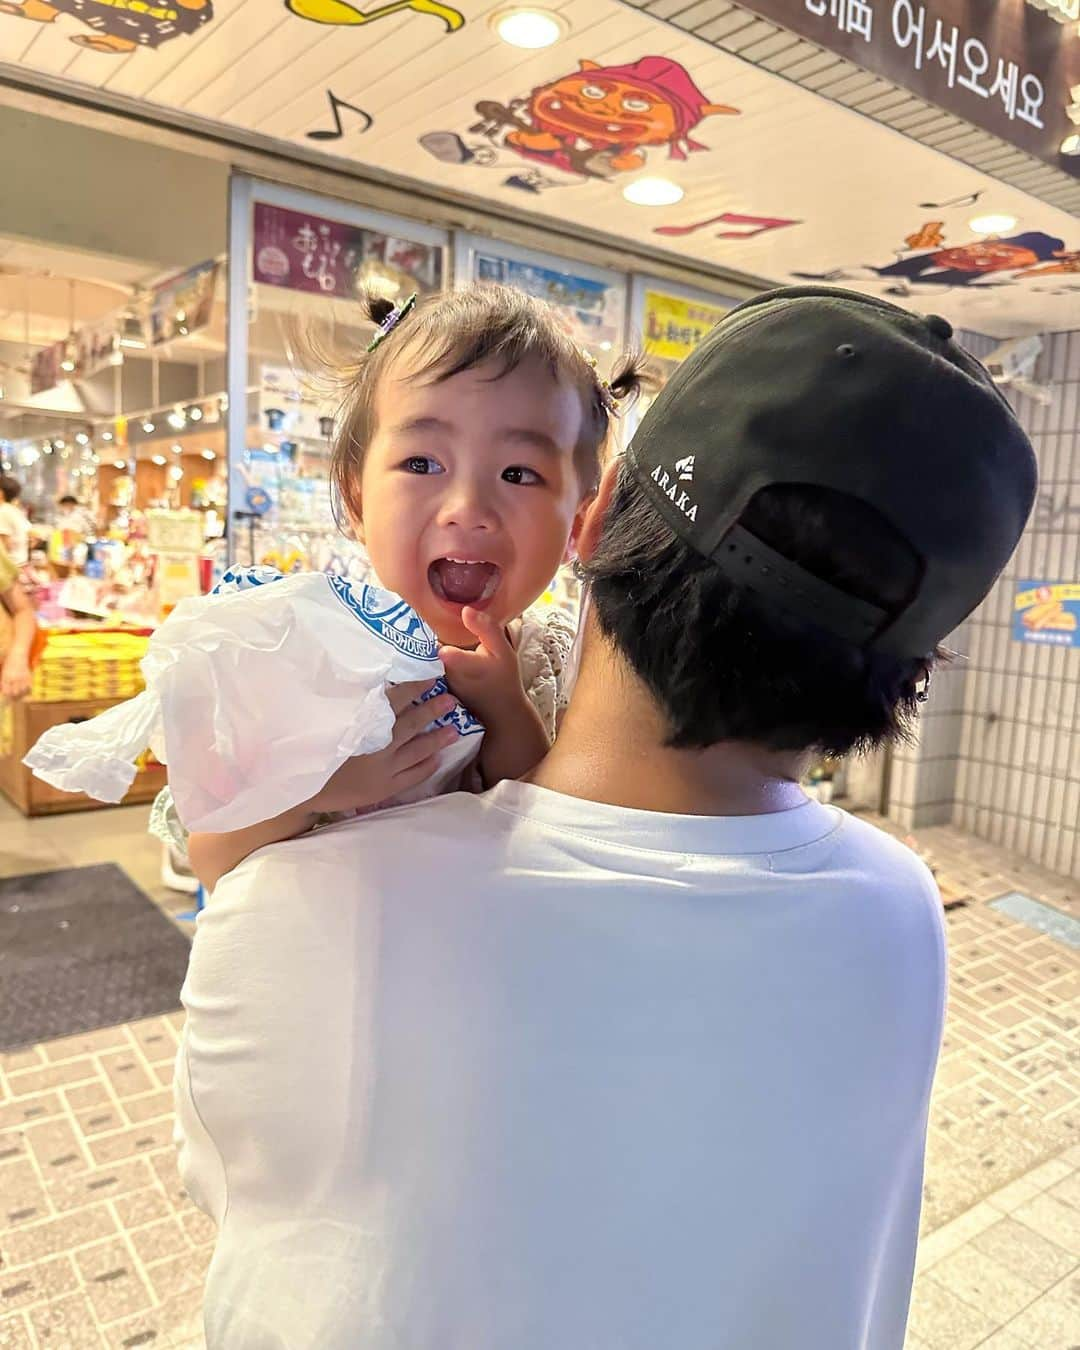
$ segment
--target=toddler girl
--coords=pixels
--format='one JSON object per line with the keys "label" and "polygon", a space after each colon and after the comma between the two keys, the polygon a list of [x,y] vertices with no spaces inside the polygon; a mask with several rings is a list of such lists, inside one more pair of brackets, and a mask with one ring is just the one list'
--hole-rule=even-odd
{"label": "toddler girl", "polygon": [[[453,723],[438,725],[460,700],[486,730],[472,787],[526,774],[550,746],[574,629],[557,609],[530,610],[561,564],[571,559],[582,514],[594,494],[609,428],[619,402],[639,391],[641,373],[632,358],[624,361],[609,383],[598,378],[595,365],[562,330],[551,308],[515,290],[484,286],[391,305],[382,299],[368,302],[379,331],[365,353],[339,373],[345,393],[333,446],[331,474],[344,515],[366,547],[379,584],[395,594],[437,635],[449,690],[431,697],[432,681],[400,683],[388,692],[396,723],[386,748],[344,760],[317,792],[268,820],[229,832],[191,834],[188,845],[193,868],[207,886],[256,848],[302,833],[329,815],[374,807],[413,792],[435,775],[442,754],[460,735]],[[299,577],[261,587],[258,602],[266,608]],[[233,595],[211,607],[249,599]]]}

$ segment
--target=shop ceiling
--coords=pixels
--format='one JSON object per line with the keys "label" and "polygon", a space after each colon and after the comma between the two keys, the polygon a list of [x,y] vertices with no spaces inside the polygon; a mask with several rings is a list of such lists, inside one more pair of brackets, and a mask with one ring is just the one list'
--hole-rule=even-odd
{"label": "shop ceiling", "polygon": [[[736,54],[731,4],[644,0],[647,8],[611,0],[554,0],[544,5],[562,27],[560,39],[542,51],[524,51],[501,40],[493,23],[507,5],[358,0],[249,0],[168,8],[169,0],[134,6],[95,0],[36,0],[33,9],[0,15],[0,77],[56,81],[94,101],[134,100],[157,118],[199,121],[379,172],[557,224],[560,232],[603,232],[634,247],[781,283],[822,279],[889,296],[913,307],[945,313],[956,325],[997,335],[1080,327],[1080,228],[1075,213],[1042,198],[1071,201],[1064,170],[1049,184],[1036,163],[1025,177],[1006,152],[996,159],[1027,191],[973,166],[982,153],[968,135],[955,142],[966,163],[914,138],[940,136],[949,119],[909,120],[910,136],[876,118],[900,103],[870,97],[867,115],[813,91],[824,84],[792,59],[803,40],[775,28]],[[679,200],[666,205],[633,205],[623,191],[658,177]],[[830,91],[856,105],[875,75]],[[846,0],[806,0],[809,8],[837,15]],[[105,191],[125,192],[123,175]],[[883,24],[891,8],[875,0]],[[1076,42],[1075,24],[1061,40]]]}

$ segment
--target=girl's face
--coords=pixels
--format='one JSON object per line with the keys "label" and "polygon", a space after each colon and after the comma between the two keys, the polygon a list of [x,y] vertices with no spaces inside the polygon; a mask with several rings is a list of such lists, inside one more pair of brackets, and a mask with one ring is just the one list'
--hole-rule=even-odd
{"label": "girl's face", "polygon": [[380,583],[404,597],[446,644],[469,647],[477,641],[461,621],[465,605],[487,611],[499,624],[509,622],[539,597],[563,561],[590,495],[583,493],[574,461],[583,418],[580,396],[572,386],[554,378],[539,361],[527,361],[500,378],[497,365],[484,364],[437,383],[410,381],[407,370],[386,372],[376,393],[374,412],[377,429],[367,449],[360,485],[361,533]]}

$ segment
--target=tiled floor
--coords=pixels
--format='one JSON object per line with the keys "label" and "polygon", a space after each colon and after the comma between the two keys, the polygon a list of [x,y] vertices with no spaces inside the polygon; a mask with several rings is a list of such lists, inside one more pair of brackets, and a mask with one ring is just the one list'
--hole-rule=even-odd
{"label": "tiled floor", "polygon": [[[1080,1350],[1080,953],[989,908],[987,900],[1016,889],[1080,917],[1080,887],[946,827],[918,835],[948,893],[970,895],[968,904],[947,911],[951,959],[950,1011],[933,1106],[920,1254],[908,1348],[916,1350]],[[72,1350],[194,1349],[202,1344],[198,1328],[199,1291],[212,1244],[212,1228],[183,1195],[173,1161],[168,1085],[179,1015],[54,1042],[0,1060],[0,1347]],[[28,821],[0,802],[0,874],[115,860],[173,916],[190,907],[190,900],[160,887],[158,846],[143,834],[146,808]]]}

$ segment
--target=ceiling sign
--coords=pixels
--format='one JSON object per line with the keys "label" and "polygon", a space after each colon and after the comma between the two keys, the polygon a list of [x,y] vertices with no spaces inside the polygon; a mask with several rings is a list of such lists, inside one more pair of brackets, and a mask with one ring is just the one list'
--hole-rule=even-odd
{"label": "ceiling sign", "polygon": [[[1047,14],[1036,12],[1027,0],[926,0],[739,0],[742,7],[763,16],[1016,146],[1067,172],[1080,176],[1080,161],[1060,155],[1061,141],[1075,129],[1065,112],[1071,86],[1080,83],[1080,41]],[[1040,7],[1075,11],[1080,0],[1040,0]]]}

